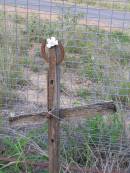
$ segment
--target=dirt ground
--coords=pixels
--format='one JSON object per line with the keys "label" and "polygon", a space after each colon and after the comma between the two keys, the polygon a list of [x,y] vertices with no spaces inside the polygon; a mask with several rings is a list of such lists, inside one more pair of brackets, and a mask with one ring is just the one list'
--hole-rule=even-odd
{"label": "dirt ground", "polygon": [[[17,7],[17,8],[13,6],[6,5],[4,9],[2,5],[0,5],[0,10],[2,11],[6,11],[7,14],[14,14],[14,16],[17,12],[17,15],[21,15],[21,16],[26,18],[29,14],[30,16],[33,15],[37,15],[42,19],[49,21],[51,20],[52,21],[58,21],[59,15],[54,13],[52,14],[51,14],[48,12],[41,11],[29,9],[24,8],[20,7]],[[78,21],[79,25],[95,26],[98,26],[100,30],[101,29],[102,29],[106,31],[110,31],[111,28],[111,31],[121,30],[118,28],[114,27],[110,27],[110,26],[109,22],[105,21],[100,19],[100,23],[98,20],[91,19],[90,21],[90,19],[84,20],[86,19],[81,19]]]}

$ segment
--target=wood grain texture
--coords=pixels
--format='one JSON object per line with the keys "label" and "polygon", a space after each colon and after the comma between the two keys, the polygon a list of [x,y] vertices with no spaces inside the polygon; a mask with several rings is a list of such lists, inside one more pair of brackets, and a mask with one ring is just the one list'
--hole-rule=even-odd
{"label": "wood grain texture", "polygon": [[14,117],[9,117],[9,123],[10,127],[17,127],[17,126],[19,127],[32,125],[43,124],[45,121],[48,114],[47,112],[40,112],[42,113],[30,114],[24,114],[18,115]]}
{"label": "wood grain texture", "polygon": [[[109,101],[111,102],[105,102],[94,104],[83,106],[76,107],[70,108],[64,108],[59,110],[60,117],[61,119],[78,118],[90,118],[96,116],[98,114],[102,116],[103,115],[110,115],[112,113],[116,112],[116,107],[114,103],[115,102]],[[48,115],[47,111],[35,114],[20,115],[15,117],[9,117],[9,123],[11,127],[31,125],[39,124],[43,124],[45,122],[46,118]],[[54,112],[53,110],[52,113]]]}
{"label": "wood grain texture", "polygon": [[99,103],[83,106],[76,107],[70,108],[61,109],[60,112],[61,117],[66,118],[66,119],[69,118],[74,117],[72,118],[80,117],[78,118],[83,117],[90,118],[95,116],[98,115],[108,115],[114,112],[116,112],[116,108],[115,104],[111,101],[112,102],[105,102]]}
{"label": "wood grain texture", "polygon": [[[48,80],[48,86],[47,84],[48,92],[48,111],[56,110],[53,114],[57,117],[59,117],[59,113],[60,95],[59,96],[60,90],[60,81],[59,74],[61,72],[57,69],[59,69],[59,65],[57,63],[57,59],[59,58],[57,55],[57,49],[59,49],[59,47],[57,46],[50,49],[49,50],[49,63]],[[49,164],[49,173],[58,173],[59,171],[59,140],[59,119],[58,119],[53,116],[48,118],[48,146]]]}

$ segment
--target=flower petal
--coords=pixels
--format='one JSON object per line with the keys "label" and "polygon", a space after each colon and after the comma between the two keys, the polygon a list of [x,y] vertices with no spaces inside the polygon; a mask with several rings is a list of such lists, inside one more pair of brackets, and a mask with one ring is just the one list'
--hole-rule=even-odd
{"label": "flower petal", "polygon": [[47,40],[47,42],[48,44],[51,40],[49,37]]}
{"label": "flower petal", "polygon": [[51,37],[51,40],[54,41],[57,39],[55,37]]}
{"label": "flower petal", "polygon": [[50,37],[52,38],[48,38],[47,41],[47,45],[45,45],[49,48],[50,48],[54,46],[58,45],[58,39],[57,41],[55,37]]}
{"label": "flower petal", "polygon": [[51,48],[51,45],[49,44],[45,45],[48,47],[46,48]]}
{"label": "flower petal", "polygon": [[55,43],[55,45],[58,45],[58,40],[56,40]]}

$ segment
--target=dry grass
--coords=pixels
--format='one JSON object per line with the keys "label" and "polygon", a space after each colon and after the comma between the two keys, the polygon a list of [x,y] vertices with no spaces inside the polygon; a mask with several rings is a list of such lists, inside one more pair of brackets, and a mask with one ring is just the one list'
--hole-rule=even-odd
{"label": "dry grass", "polygon": [[[92,6],[98,8],[104,8],[108,9],[119,10],[130,11],[130,7],[129,0],[127,1],[121,0],[117,1],[119,0],[116,1],[110,0],[109,1],[105,0],[65,0],[65,3],[70,3],[68,4],[76,3],[80,5],[85,5],[83,4],[90,6]],[[54,0],[55,2],[59,2],[60,3],[64,1],[60,0]]]}

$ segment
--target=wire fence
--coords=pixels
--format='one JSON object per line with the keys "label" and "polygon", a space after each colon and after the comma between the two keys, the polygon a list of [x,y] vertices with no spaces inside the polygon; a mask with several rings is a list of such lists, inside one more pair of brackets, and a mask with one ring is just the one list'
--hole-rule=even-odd
{"label": "wire fence", "polygon": [[[54,36],[63,43],[65,50],[65,59],[61,69],[61,84],[60,88],[61,94],[60,104],[62,108],[68,107],[72,107],[112,100],[115,102],[119,110],[125,111],[130,109],[130,0],[111,0],[107,1],[97,0],[36,0],[0,0],[0,108],[3,115],[15,116],[20,114],[41,112],[47,109],[47,80],[46,80],[48,65],[44,61],[40,54],[40,48],[42,40]],[[82,172],[88,172],[84,168],[85,166],[104,171],[104,173],[112,173],[113,170],[121,171],[124,167],[127,168],[129,164],[129,140],[124,134],[124,128],[121,115],[119,113],[118,116],[112,115],[108,118],[98,116],[85,122],[87,120],[63,121],[61,124],[61,156],[62,168],[61,172],[66,170],[71,171],[72,166],[78,168],[82,165]],[[31,131],[32,139],[37,142],[42,149],[47,147],[47,126],[45,122],[44,127]],[[28,129],[27,127],[24,132],[27,133]],[[45,155],[41,152],[42,157]],[[110,127],[113,130],[109,131]]]}

